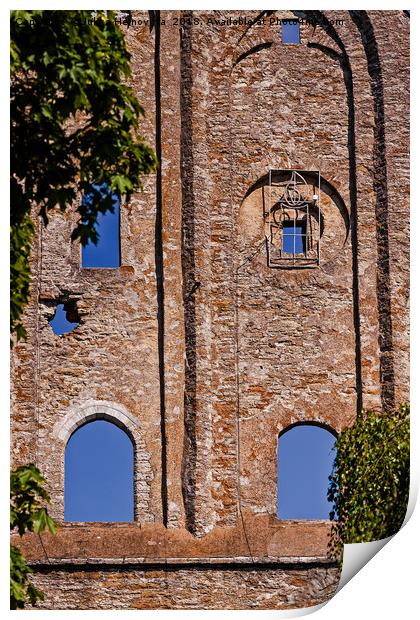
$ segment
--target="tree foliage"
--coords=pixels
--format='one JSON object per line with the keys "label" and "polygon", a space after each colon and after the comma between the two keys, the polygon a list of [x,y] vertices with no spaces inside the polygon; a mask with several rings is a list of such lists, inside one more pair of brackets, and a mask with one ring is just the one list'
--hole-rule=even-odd
{"label": "tree foliage", "polygon": [[[44,488],[45,481],[38,468],[32,464],[16,468],[11,472],[10,481],[10,531],[17,531],[21,536],[27,531],[41,534],[46,528],[53,534],[56,530],[56,525],[49,515],[45,505],[50,499]],[[33,605],[39,600],[43,600],[43,593],[39,590],[29,581],[28,575],[32,572],[24,557],[17,547],[12,545],[10,557],[10,601],[11,609],[23,608],[27,602]]]}
{"label": "tree foliage", "polygon": [[156,159],[152,150],[138,134],[139,119],[145,113],[127,82],[130,76],[130,55],[126,49],[124,37],[111,11],[100,13],[94,22],[90,11],[11,11],[11,330],[19,339],[25,336],[21,316],[29,295],[30,270],[29,257],[34,228],[31,218],[31,208],[36,205],[46,223],[48,211],[54,208],[64,210],[77,200],[80,220],[72,236],[86,246],[89,240],[97,243],[96,214],[113,209],[111,195],[93,191],[93,200],[80,201],[81,194],[106,184],[115,196],[128,196],[141,187],[140,175],[150,173],[156,167]]}
{"label": "tree foliage", "polygon": [[403,403],[395,413],[363,411],[353,426],[345,429],[340,433],[336,443],[336,457],[328,491],[328,500],[334,503],[330,516],[332,520],[337,518],[332,527],[331,547],[334,553],[342,543],[370,542],[391,536],[399,530],[404,520],[408,504],[410,455],[409,448],[409,405]]}
{"label": "tree foliage", "polygon": [[[33,209],[37,209],[46,224],[50,209],[58,208],[63,211],[77,201],[80,219],[71,236],[85,245],[90,241],[97,243],[96,221],[98,213],[113,211],[114,197],[129,196],[141,187],[140,175],[149,173],[158,165],[154,153],[138,134],[139,122],[144,112],[128,82],[130,75],[129,54],[122,34],[111,11],[99,13],[94,22],[90,11],[36,11],[11,11],[11,332],[19,339],[26,337],[21,317],[29,297],[30,271],[29,260],[34,231]],[[25,531],[42,532],[46,527],[54,533],[55,525],[43,504],[49,501],[40,471],[32,463],[11,472],[11,529],[22,535]],[[15,609],[43,598],[43,594],[30,583],[28,576],[31,571],[20,551],[11,546],[11,607]],[[82,200],[81,195],[89,195],[89,200]]]}

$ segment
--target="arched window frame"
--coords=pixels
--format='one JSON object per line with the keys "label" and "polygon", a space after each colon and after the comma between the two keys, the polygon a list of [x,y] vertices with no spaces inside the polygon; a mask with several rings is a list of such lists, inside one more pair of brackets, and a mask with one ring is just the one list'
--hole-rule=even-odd
{"label": "arched window frame", "polygon": [[155,516],[151,511],[151,483],[153,479],[153,474],[151,466],[151,456],[146,447],[139,421],[124,406],[108,401],[89,401],[78,407],[71,408],[55,425],[53,431],[57,451],[53,456],[54,461],[59,461],[60,466],[57,470],[57,474],[50,473],[49,477],[56,489],[51,494],[53,502],[51,512],[52,516],[60,521],[64,521],[64,487],[65,473],[64,469],[65,457],[65,451],[68,441],[73,433],[82,426],[94,420],[103,420],[111,422],[127,433],[133,443],[134,451],[134,522],[142,524],[155,521]]}

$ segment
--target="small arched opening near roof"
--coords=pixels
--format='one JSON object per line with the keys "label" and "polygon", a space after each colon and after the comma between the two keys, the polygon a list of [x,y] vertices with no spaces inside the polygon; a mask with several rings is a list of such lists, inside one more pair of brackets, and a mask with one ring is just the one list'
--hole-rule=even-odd
{"label": "small arched opening near roof", "polygon": [[328,520],[332,507],[327,498],[329,479],[334,466],[336,434],[325,426],[313,422],[311,423],[299,423],[288,427],[281,432],[278,439],[278,499],[277,518],[285,520]]}

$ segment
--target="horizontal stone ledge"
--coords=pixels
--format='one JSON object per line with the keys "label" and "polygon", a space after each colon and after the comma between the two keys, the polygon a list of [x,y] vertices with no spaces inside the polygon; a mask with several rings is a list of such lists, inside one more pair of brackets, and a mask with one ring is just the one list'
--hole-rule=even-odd
{"label": "horizontal stone ledge", "polygon": [[87,567],[91,568],[103,565],[109,567],[111,566],[133,568],[174,566],[200,566],[225,567],[246,566],[251,567],[255,566],[269,568],[289,568],[293,566],[297,569],[300,565],[305,568],[319,566],[338,566],[338,561],[333,558],[323,556],[313,557],[307,557],[301,556],[297,557],[287,556],[280,557],[270,556],[252,557],[243,556],[239,557],[175,557],[159,558],[137,557],[105,558],[101,557],[81,558],[52,558],[47,561],[43,560],[34,560],[27,563],[34,568],[49,568],[58,567],[65,568],[78,567]]}
{"label": "horizontal stone ledge", "polygon": [[205,562],[238,562],[243,561],[264,563],[272,561],[296,562],[301,558],[329,558],[328,548],[331,526],[330,522],[306,522],[278,521],[274,516],[249,514],[244,510],[244,521],[225,528],[216,527],[201,538],[182,528],[165,528],[162,523],[122,524],[107,523],[101,524],[61,524],[55,537],[46,531],[41,538],[30,532],[21,537],[14,533],[12,540],[21,550],[29,562],[39,562],[43,563],[66,560],[86,562],[86,558],[93,558],[100,563],[104,557],[113,562],[132,561],[131,558],[138,558],[141,563],[149,562],[159,564],[194,561]]}

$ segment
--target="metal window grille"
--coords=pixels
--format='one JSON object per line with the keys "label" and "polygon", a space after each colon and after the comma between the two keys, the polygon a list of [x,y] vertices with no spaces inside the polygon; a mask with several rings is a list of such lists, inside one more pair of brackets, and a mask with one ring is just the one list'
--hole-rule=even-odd
{"label": "metal window grille", "polygon": [[266,243],[267,243],[268,266],[274,268],[313,267],[319,265],[320,259],[321,216],[320,203],[320,171],[275,170],[269,168],[268,203],[264,209]]}

